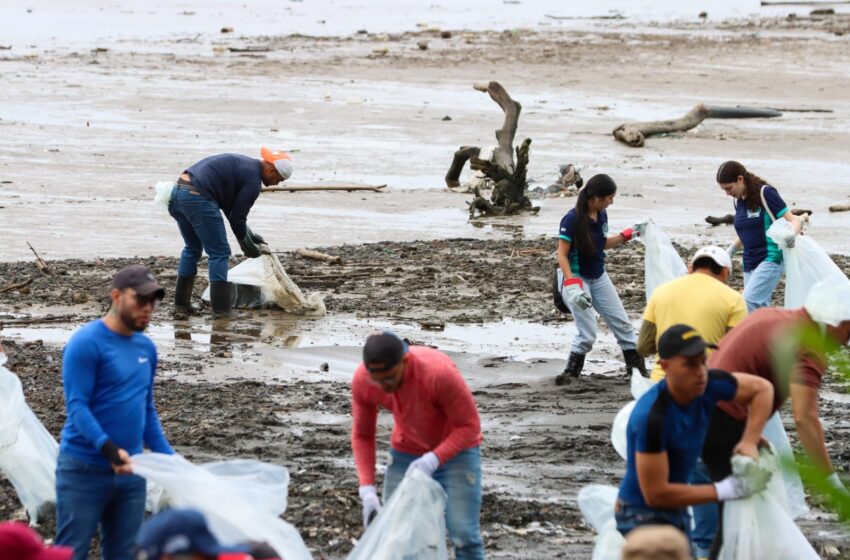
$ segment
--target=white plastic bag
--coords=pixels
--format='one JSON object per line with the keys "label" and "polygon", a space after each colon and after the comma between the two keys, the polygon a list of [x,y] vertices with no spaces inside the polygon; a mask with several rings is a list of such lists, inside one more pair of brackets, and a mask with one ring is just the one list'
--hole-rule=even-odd
{"label": "white plastic bag", "polygon": [[[777,456],[763,451],[759,464],[770,468],[775,472],[766,490],[747,499],[727,501],[724,505],[723,518],[723,544],[719,556],[719,560],[818,560],[819,556],[793,521],[781,501],[784,491]],[[733,457],[733,473],[738,472],[738,464]]]}
{"label": "white plastic bag", "polygon": [[[206,518],[212,532],[220,542],[230,545],[251,540],[268,543],[285,560],[306,560],[312,557],[295,528],[267,510],[269,503],[254,504],[254,492],[243,493],[246,486],[244,473],[234,478],[225,470],[226,476],[219,476],[209,469],[194,465],[181,456],[150,453],[133,455],[134,473],[161,487],[174,507],[187,507],[199,510]],[[224,467],[218,466],[211,470],[221,472]],[[260,474],[258,478],[265,479],[266,474]]]}
{"label": "white plastic bag", "polygon": [[445,516],[446,496],[440,484],[420,471],[416,469],[410,476],[406,476],[396,489],[379,514],[369,526],[347,558],[349,560],[447,560]]}
{"label": "white plastic bag", "polygon": [[171,198],[171,194],[175,183],[172,181],[160,181],[155,184],[154,189],[155,191],[154,202],[167,208]]}
{"label": "white plastic bag", "polygon": [[[263,255],[258,258],[248,259],[237,265],[228,271],[228,281],[236,285],[251,286],[259,288],[259,300],[242,305],[234,302],[235,307],[262,307],[276,305],[288,313],[320,316],[326,313],[324,302],[320,294],[316,292],[311,293],[305,296],[300,289],[289,277],[276,255]],[[205,301],[209,301],[209,287],[201,296]]]}
{"label": "white plastic bag", "polygon": [[795,239],[795,246],[791,248],[784,247],[783,240],[791,231],[791,224],[784,219],[780,219],[772,224],[766,234],[782,248],[786,276],[785,281],[785,296],[784,307],[789,308],[798,308],[803,306],[807,295],[812,286],[822,280],[835,279],[846,283],[848,279],[822,248],[809,235],[797,235]]}
{"label": "white plastic bag", "polygon": [[619,455],[626,461],[627,447],[627,439],[626,434],[628,421],[638,399],[655,384],[651,379],[644,377],[635,369],[632,374],[630,386],[632,395],[634,400],[626,404],[616,415],[612,426],[611,437],[612,444]]}
{"label": "white plastic bag", "polygon": [[[290,477],[286,468],[252,459],[234,459],[230,460],[214,462],[198,465],[202,469],[229,483],[250,503],[258,509],[276,516],[282,515],[286,510]],[[146,510],[155,514],[173,504],[169,495],[162,487],[150,481],[147,486],[147,495]]]}
{"label": "white plastic bag", "polygon": [[[784,492],[787,498],[787,510],[792,519],[796,519],[809,511],[805,501],[805,494],[799,472],[784,467],[781,471],[781,477],[776,477],[782,480],[784,487]],[[794,459],[792,449],[785,429],[778,412],[772,415],[765,427],[763,435],[773,446],[780,459],[787,465],[794,465]]]}
{"label": "white plastic bag", "polygon": [[3,366],[6,362],[5,354],[0,353],[0,470],[11,482],[21,502],[26,509],[32,525],[37,525],[39,509],[48,504],[55,504],[56,499],[55,486],[55,472],[58,454],[58,445],[56,441],[36,417],[25,401],[21,384],[19,378]]}
{"label": "white plastic bag", "polygon": [[645,246],[645,287],[647,303],[656,288],[660,285],[687,274],[687,267],[666,235],[652,220],[648,220],[644,230],[638,238]]}
{"label": "white plastic bag", "polygon": [[616,487],[601,485],[589,485],[582,488],[579,492],[577,498],[579,508],[587,521],[598,533],[591,560],[619,560],[625,540],[616,527],[616,521],[614,515],[614,509],[618,491]]}

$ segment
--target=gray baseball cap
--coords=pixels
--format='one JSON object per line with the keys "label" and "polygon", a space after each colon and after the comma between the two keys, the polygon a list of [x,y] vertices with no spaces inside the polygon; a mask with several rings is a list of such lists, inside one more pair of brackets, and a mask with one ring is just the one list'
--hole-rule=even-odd
{"label": "gray baseball cap", "polygon": [[165,291],[159,284],[153,273],[146,267],[142,265],[130,265],[119,271],[113,278],[112,287],[121,290],[128,288],[134,289],[137,294],[144,297],[154,295],[159,299],[163,299],[165,295]]}

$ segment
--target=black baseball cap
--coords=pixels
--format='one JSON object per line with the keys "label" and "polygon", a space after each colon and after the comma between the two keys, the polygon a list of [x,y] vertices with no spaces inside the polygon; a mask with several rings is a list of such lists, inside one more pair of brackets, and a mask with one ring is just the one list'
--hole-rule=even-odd
{"label": "black baseball cap", "polygon": [[677,324],[668,328],[660,337],[658,343],[658,354],[661,359],[668,359],[677,356],[691,357],[704,353],[707,348],[717,348],[716,345],[706,343],[704,340],[694,328],[685,324]]}
{"label": "black baseball cap", "polygon": [[[367,369],[371,373],[385,371],[397,365],[402,359],[404,355],[408,350],[408,344],[393,333],[388,330],[368,336],[363,349],[363,362]],[[380,364],[376,367],[369,367],[371,364]]]}
{"label": "black baseball cap", "polygon": [[142,265],[130,265],[121,270],[113,277],[112,288],[123,290],[127,288],[131,288],[135,290],[138,295],[145,297],[155,294],[158,299],[163,299],[165,295],[165,291],[159,284],[153,273],[146,267]]}

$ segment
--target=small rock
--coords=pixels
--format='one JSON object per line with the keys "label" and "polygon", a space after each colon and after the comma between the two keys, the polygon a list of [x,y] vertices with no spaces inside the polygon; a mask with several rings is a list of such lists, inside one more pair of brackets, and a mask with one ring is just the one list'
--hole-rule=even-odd
{"label": "small rock", "polygon": [[327,363],[323,363],[319,366],[319,370],[322,372],[328,372],[329,370],[329,364]]}
{"label": "small rock", "polygon": [[450,121],[452,120],[450,116],[447,115],[442,118],[442,121]]}
{"label": "small rock", "polygon": [[356,31],[356,34],[360,35],[364,35],[368,34],[368,30],[364,29],[361,29]]}
{"label": "small rock", "polygon": [[423,40],[418,42],[417,45],[419,49],[424,51],[428,49],[429,46],[428,41]]}
{"label": "small rock", "polygon": [[220,33],[225,34],[234,32],[234,28],[229,26],[225,26],[227,27],[223,27],[220,29]]}
{"label": "small rock", "polygon": [[822,556],[827,558],[832,557],[837,557],[841,554],[838,548],[831,545],[827,545],[823,547]]}
{"label": "small rock", "polygon": [[703,11],[699,13],[698,17],[702,19],[706,19],[708,16],[707,12],[705,11]]}
{"label": "small rock", "polygon": [[441,31],[440,36],[441,38],[445,39],[449,39],[452,37],[452,33],[449,31]]}

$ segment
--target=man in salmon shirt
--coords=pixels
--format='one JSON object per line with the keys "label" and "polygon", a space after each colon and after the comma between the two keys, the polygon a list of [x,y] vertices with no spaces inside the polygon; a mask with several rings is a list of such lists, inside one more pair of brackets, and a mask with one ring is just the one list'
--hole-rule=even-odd
{"label": "man in salmon shirt", "polygon": [[362,500],[364,528],[381,508],[375,485],[376,429],[379,406],[392,412],[394,421],[389,462],[384,480],[383,500],[387,501],[402,479],[415,470],[420,470],[438,482],[447,493],[446,526],[458,560],[484,559],[484,549],[480,528],[481,492],[481,470],[480,445],[482,438],[478,410],[469,387],[449,357],[439,351],[426,347],[409,347],[393,333],[385,332],[369,336],[363,348],[363,362],[355,372],[352,384],[353,406],[352,446],[360,484],[359,493]]}

